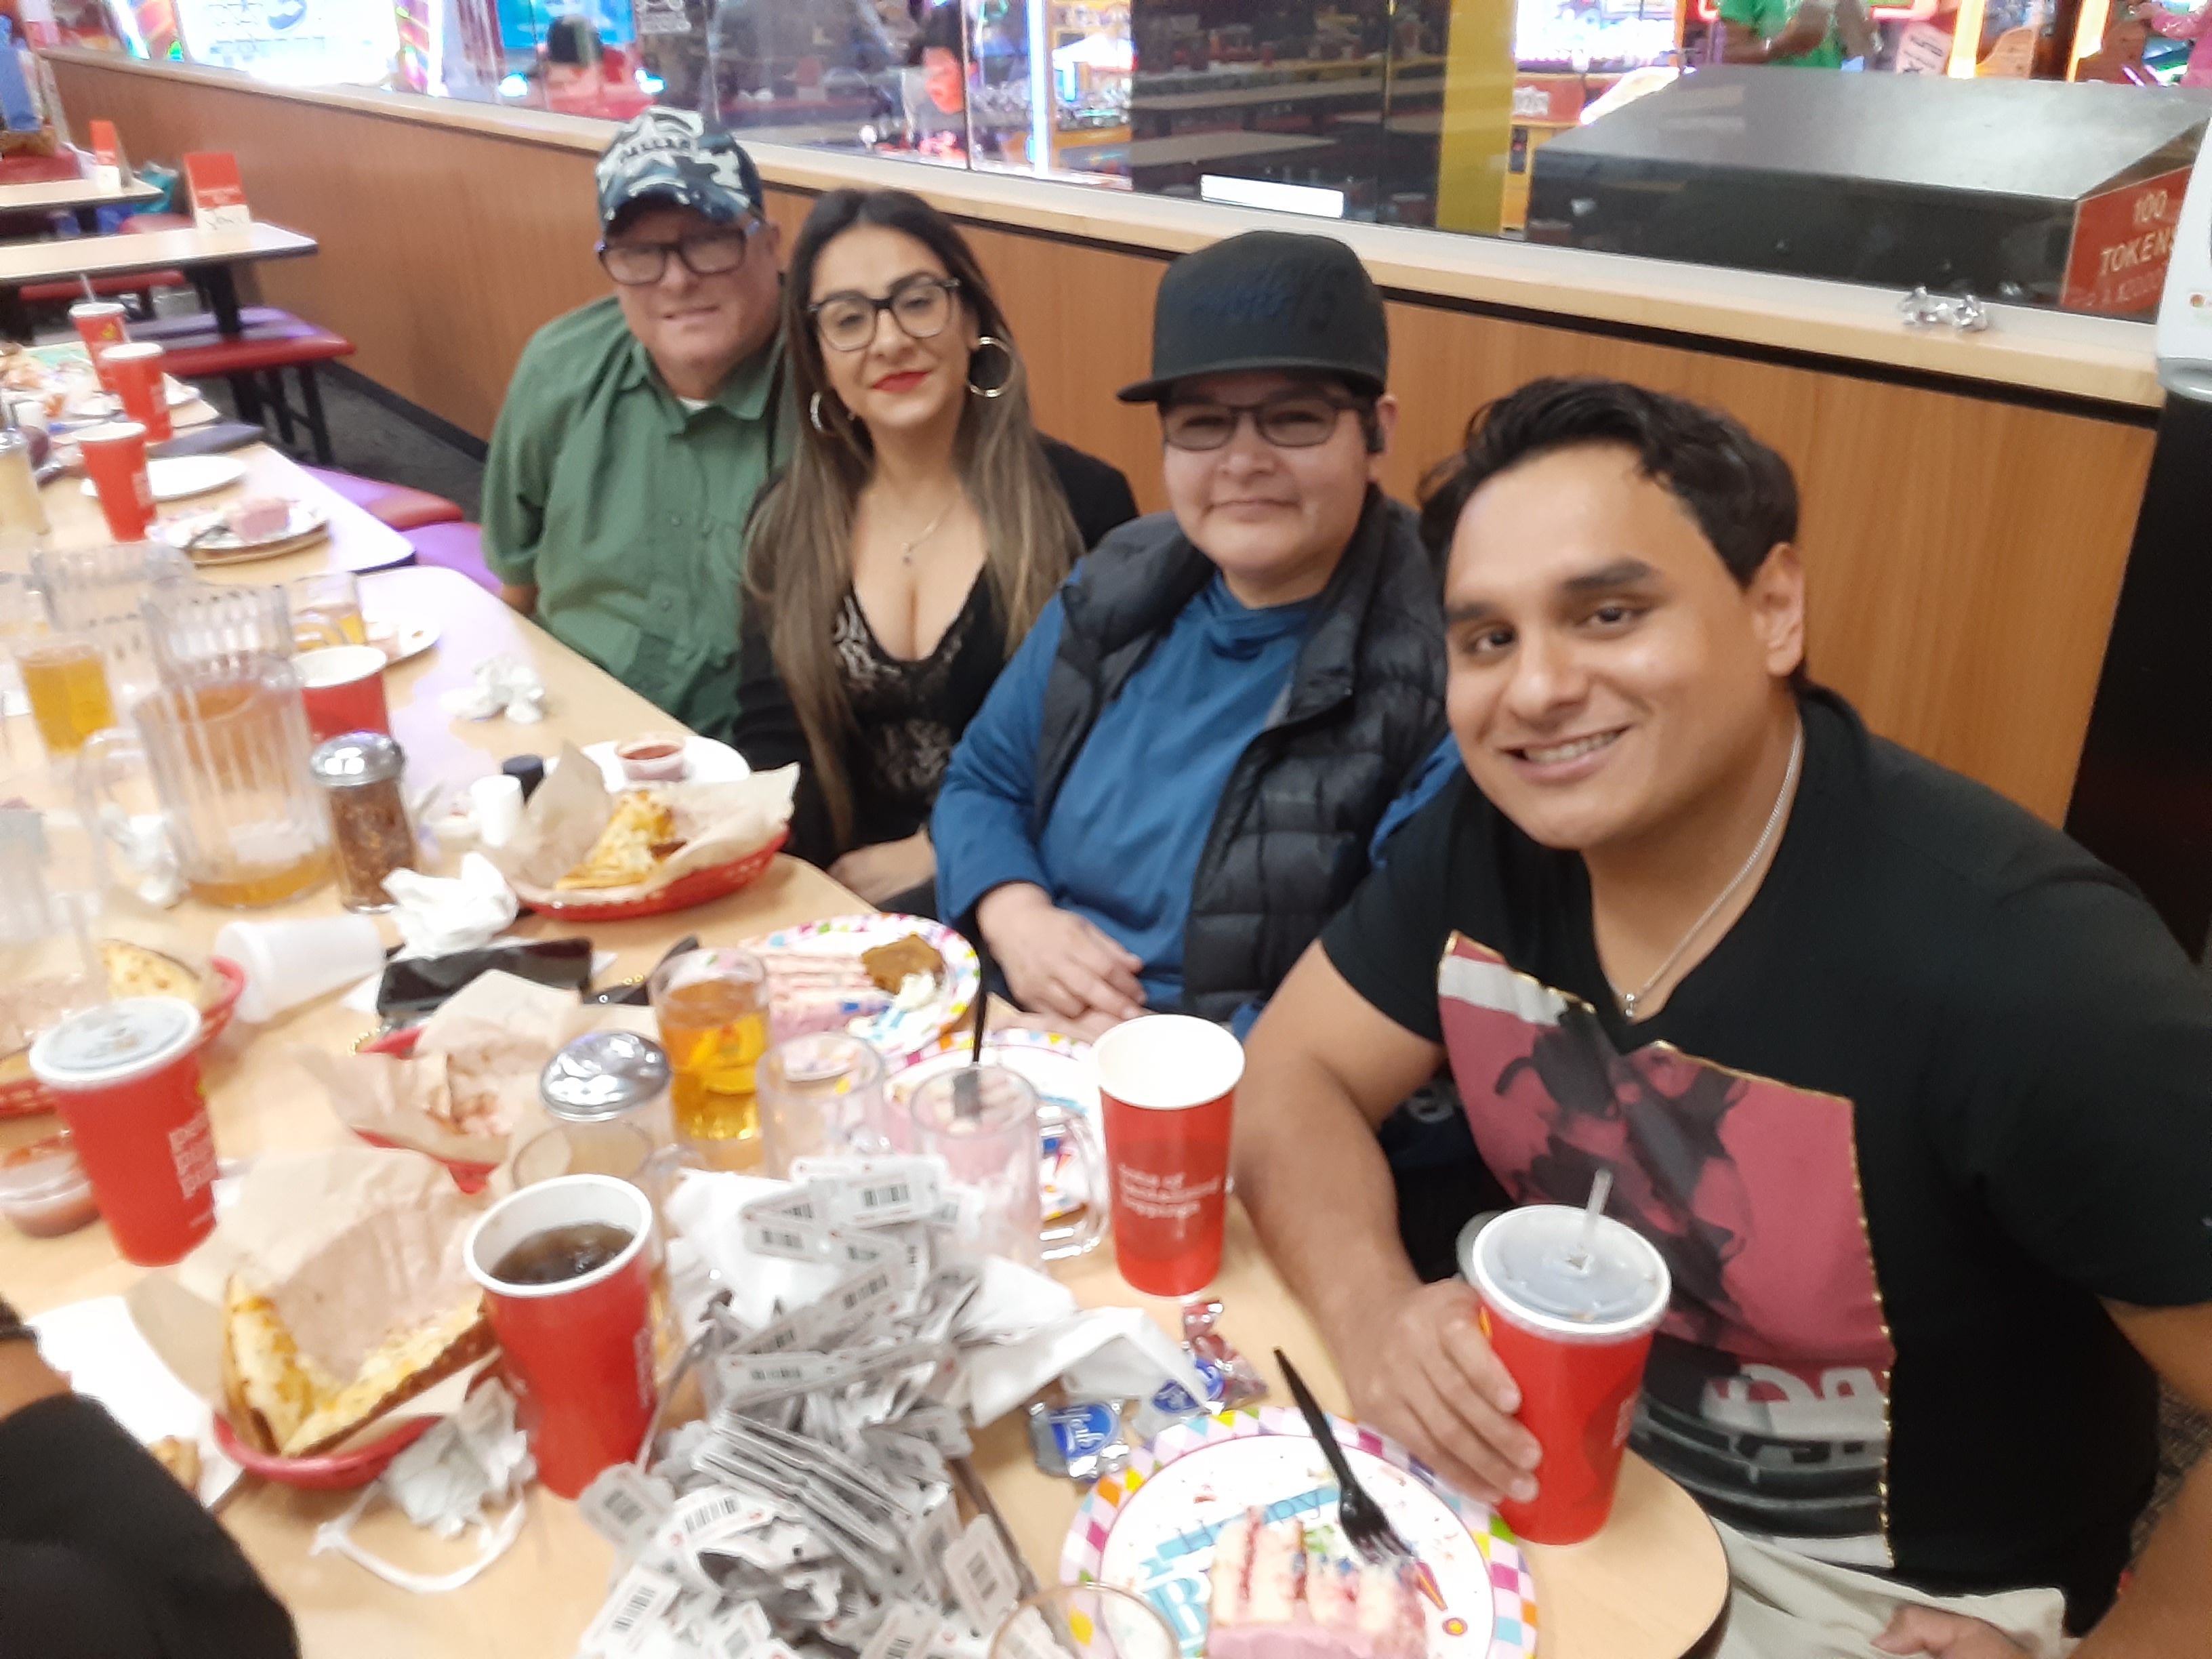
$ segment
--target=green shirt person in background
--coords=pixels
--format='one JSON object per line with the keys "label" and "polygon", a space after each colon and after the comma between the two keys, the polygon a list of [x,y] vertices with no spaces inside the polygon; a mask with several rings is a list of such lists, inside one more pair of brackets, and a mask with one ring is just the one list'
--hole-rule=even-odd
{"label": "green shirt person in background", "polygon": [[777,325],[781,264],[779,231],[761,215],[762,187],[753,162],[726,133],[708,133],[697,113],[654,107],[623,127],[598,163],[602,262],[617,291],[550,323],[530,341],[517,368],[490,446],[483,486],[483,551],[507,601],[683,723],[722,728],[734,719],[744,526],[756,493],[789,449],[793,435]]}
{"label": "green shirt person in background", "polygon": [[1719,25],[1724,33],[1721,61],[1731,64],[1769,64],[1786,66],[1834,69],[1850,58],[1871,59],[1878,44],[1863,0],[1720,0]]}

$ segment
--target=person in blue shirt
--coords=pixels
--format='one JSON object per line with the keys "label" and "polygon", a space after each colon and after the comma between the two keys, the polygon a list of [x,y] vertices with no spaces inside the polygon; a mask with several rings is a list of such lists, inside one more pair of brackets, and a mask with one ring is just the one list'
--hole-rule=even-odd
{"label": "person in blue shirt", "polygon": [[1158,405],[1169,511],[1122,526],[1082,562],[1041,615],[955,752],[934,811],[939,914],[985,945],[1017,1003],[1088,1034],[1151,1008],[1223,1019],[1269,993],[1365,872],[1376,828],[1443,735],[1444,665],[1437,571],[1408,510],[1383,495],[1377,482],[1398,411],[1387,391],[1388,334],[1382,300],[1354,253],[1331,237],[1255,231],[1184,257],[1163,278],[1156,307],[1152,377],[1118,395]]}

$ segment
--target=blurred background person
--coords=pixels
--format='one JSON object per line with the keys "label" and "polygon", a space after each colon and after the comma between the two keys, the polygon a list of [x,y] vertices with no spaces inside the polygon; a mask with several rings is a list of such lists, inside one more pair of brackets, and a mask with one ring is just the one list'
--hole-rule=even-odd
{"label": "blurred background person", "polygon": [[1136,514],[1126,479],[1111,466],[1038,435],[1031,420],[1026,374],[998,302],[968,246],[946,218],[907,191],[839,190],[819,201],[796,240],[785,295],[785,340],[803,425],[788,468],[763,495],[750,526],[739,714],[729,738],[757,770],[798,761],[805,768],[789,850],[820,865],[872,903],[929,914],[937,865],[927,824],[950,754],[1038,613],[1082,550]]}

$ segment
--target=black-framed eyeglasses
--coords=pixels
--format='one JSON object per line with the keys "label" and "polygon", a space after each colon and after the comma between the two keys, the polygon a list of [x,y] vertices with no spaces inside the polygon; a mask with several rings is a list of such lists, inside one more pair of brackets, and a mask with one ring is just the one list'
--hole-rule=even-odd
{"label": "black-framed eyeglasses", "polygon": [[961,285],[957,279],[918,276],[903,280],[882,299],[855,292],[840,292],[827,296],[807,307],[826,346],[845,353],[864,349],[875,338],[879,314],[888,311],[899,328],[912,339],[925,340],[939,335],[951,322],[954,297]]}
{"label": "black-framed eyeglasses", "polygon": [[672,253],[695,276],[705,277],[731,273],[743,265],[757,221],[749,220],[740,224],[700,232],[671,241],[602,241],[596,250],[600,264],[613,281],[623,286],[646,286],[661,282]]}
{"label": "black-framed eyeglasses", "polygon": [[1334,434],[1342,414],[1363,409],[1362,404],[1316,392],[1286,391],[1249,404],[1234,404],[1209,401],[1189,401],[1168,404],[1159,412],[1164,439],[1170,447],[1200,453],[1227,446],[1248,416],[1262,439],[1273,447],[1285,448],[1314,447],[1324,443]]}

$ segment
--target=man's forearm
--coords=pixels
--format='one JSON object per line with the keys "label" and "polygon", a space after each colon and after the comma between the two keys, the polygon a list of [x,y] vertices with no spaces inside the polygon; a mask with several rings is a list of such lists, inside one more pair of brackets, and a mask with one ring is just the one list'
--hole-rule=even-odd
{"label": "man's forearm", "polygon": [[1340,1359],[1364,1317],[1419,1288],[1419,1282],[1399,1238],[1394,1184],[1378,1141],[1354,1102],[1327,1072],[1307,1059],[1286,1057],[1249,1069],[1238,1091],[1245,1100],[1265,1103],[1264,1110],[1239,1115],[1235,1161],[1237,1188],[1269,1255]]}
{"label": "man's forearm", "polygon": [[2136,1565],[2130,1582],[2104,1620],[2076,1650],[2073,1659],[2177,1659],[2202,1655],[2212,1622],[2212,1576],[2205,1568],[2212,1559],[2212,1455],[2202,1459],[2161,1518]]}

